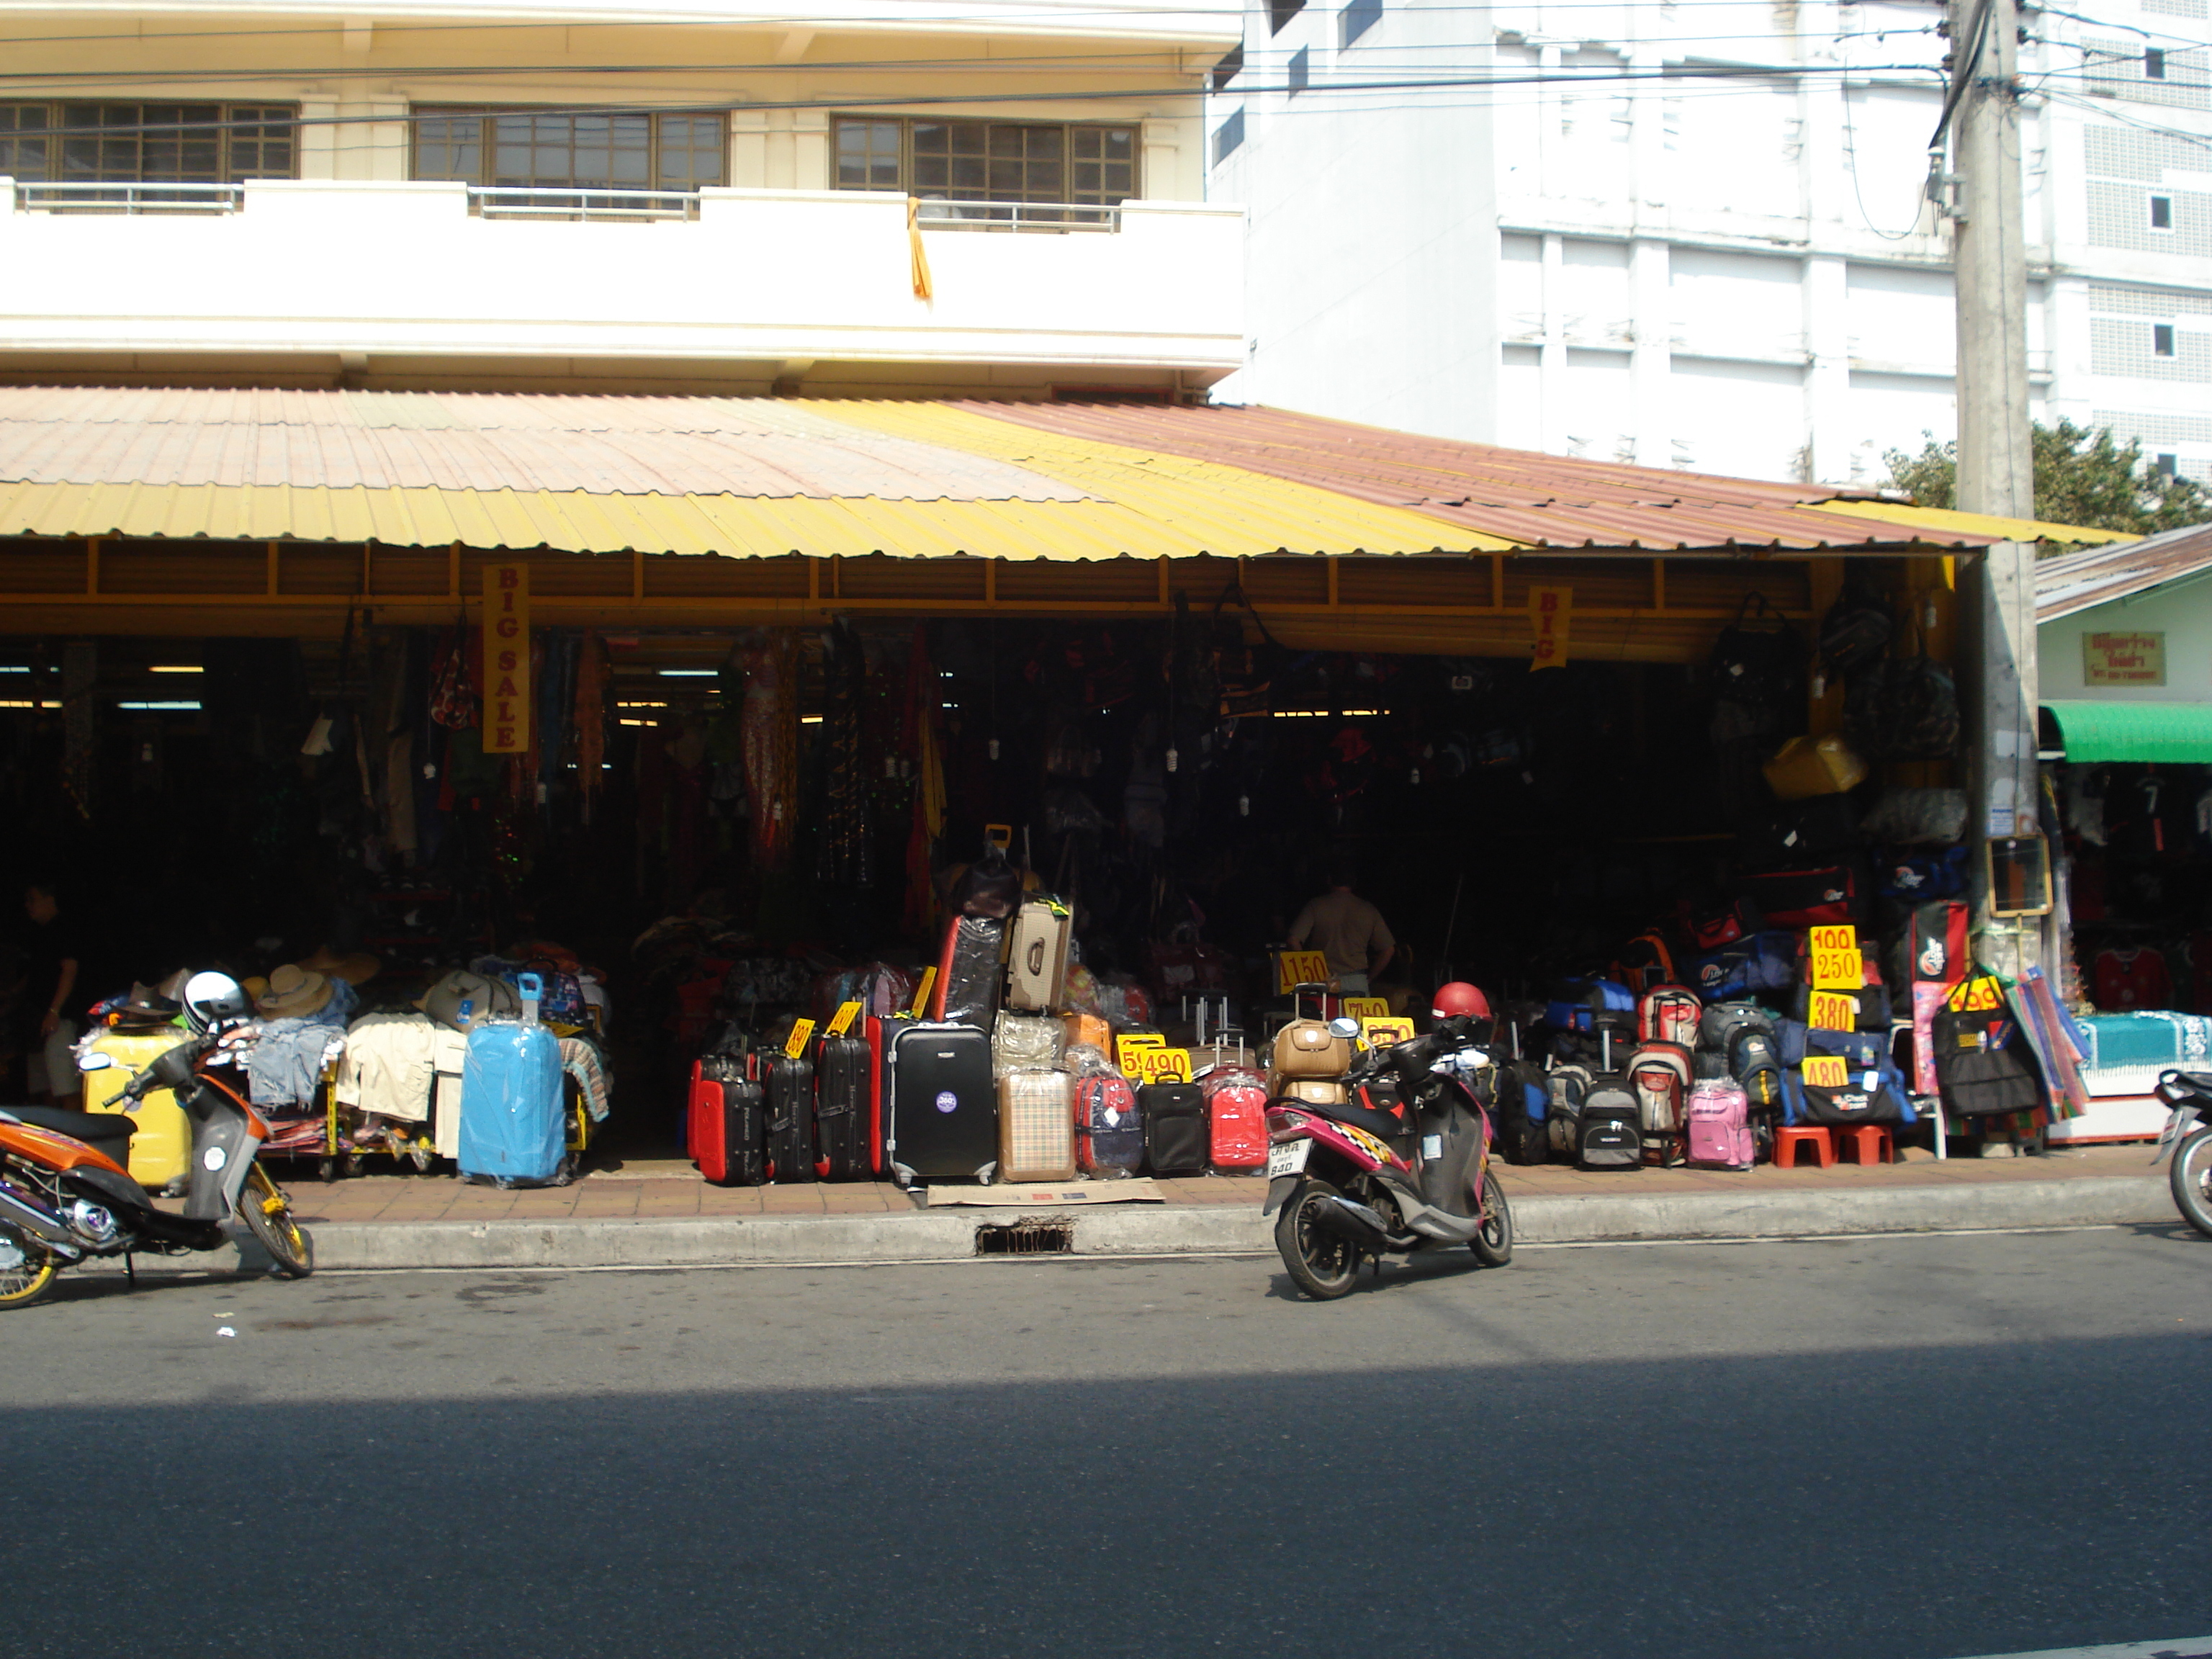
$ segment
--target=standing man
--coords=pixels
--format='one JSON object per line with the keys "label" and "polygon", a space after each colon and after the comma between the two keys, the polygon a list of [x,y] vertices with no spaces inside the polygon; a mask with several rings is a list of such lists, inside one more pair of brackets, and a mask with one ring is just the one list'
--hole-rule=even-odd
{"label": "standing man", "polygon": [[1395,939],[1377,908],[1353,892],[1355,872],[1347,859],[1333,860],[1328,874],[1331,890],[1307,902],[1291,926],[1288,940],[1293,949],[1314,948],[1322,951],[1340,995],[1367,995],[1371,978],[1381,974],[1395,955]]}
{"label": "standing man", "polygon": [[75,1109],[82,1090],[71,1047],[78,1033],[76,1023],[66,1016],[77,988],[82,955],[73,927],[63,917],[52,884],[38,880],[26,886],[25,908],[29,919],[28,963],[24,987],[28,1091],[45,1103]]}

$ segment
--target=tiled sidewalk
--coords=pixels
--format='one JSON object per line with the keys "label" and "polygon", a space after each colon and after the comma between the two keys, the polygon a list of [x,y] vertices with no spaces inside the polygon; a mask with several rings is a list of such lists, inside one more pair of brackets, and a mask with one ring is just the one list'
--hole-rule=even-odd
{"label": "tiled sidewalk", "polygon": [[[592,1171],[568,1188],[505,1191],[463,1184],[452,1175],[395,1174],[383,1159],[372,1162],[370,1175],[326,1185],[282,1162],[272,1168],[308,1223],[406,1222],[775,1217],[909,1212],[916,1200],[886,1182],[801,1183],[760,1188],[720,1188],[705,1184],[686,1161],[627,1159]],[[1499,1167],[1509,1197],[1658,1196],[1663,1194],[1956,1186],[2015,1181],[2149,1176],[2152,1147],[2148,1143],[2057,1150],[2043,1157],[1937,1161],[1924,1152],[1910,1151],[1898,1164],[1732,1172],[1657,1169],[1598,1172],[1559,1166]],[[1261,1177],[1206,1177],[1154,1182],[1168,1206],[1259,1205],[1267,1185]]]}

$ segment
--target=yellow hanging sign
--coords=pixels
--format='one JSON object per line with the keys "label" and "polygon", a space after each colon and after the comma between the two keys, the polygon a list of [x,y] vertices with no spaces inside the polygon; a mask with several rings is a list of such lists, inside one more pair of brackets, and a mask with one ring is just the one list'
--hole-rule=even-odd
{"label": "yellow hanging sign", "polygon": [[803,1054],[815,1028],[815,1022],[810,1018],[802,1018],[796,1020],[782,1050],[787,1057],[797,1059]]}
{"label": "yellow hanging sign", "polygon": [[935,964],[925,966],[921,972],[913,1000],[906,1012],[906,1018],[921,1019],[929,1005],[938,971]]}
{"label": "yellow hanging sign", "polygon": [[1341,1000],[1340,1009],[1345,1016],[1362,1020],[1387,1018],[1389,1013],[1388,999],[1377,997],[1347,997]]}
{"label": "yellow hanging sign", "polygon": [[1115,1039],[1116,1062],[1124,1075],[1134,1080],[1143,1080],[1145,1077],[1143,1056],[1150,1051],[1164,1048],[1166,1041],[1161,1033],[1119,1033]]}
{"label": "yellow hanging sign", "polygon": [[530,748],[531,667],[529,572],[525,563],[486,565],[483,571],[483,654],[484,680],[483,747],[486,753],[526,753]]}
{"label": "yellow hanging sign", "polygon": [[1566,663],[1572,594],[1572,586],[1537,586],[1529,589],[1529,606],[1534,635],[1531,671],[1563,665]]}
{"label": "yellow hanging sign", "polygon": [[1301,984],[1326,984],[1330,977],[1324,952],[1314,951],[1285,951],[1279,955],[1277,994],[1290,994]]}
{"label": "yellow hanging sign", "polygon": [[863,1005],[856,1000],[842,1003],[824,1029],[824,1037],[841,1037],[847,1034]]}
{"label": "yellow hanging sign", "polygon": [[1848,1060],[1842,1055],[1808,1055],[1802,1061],[1801,1070],[1802,1080],[1808,1086],[1826,1089],[1847,1088],[1850,1083]]}
{"label": "yellow hanging sign", "polygon": [[1413,1019],[1406,1017],[1364,1016],[1360,1018],[1363,1036],[1370,1048],[1379,1048],[1411,1040],[1414,1034]]}
{"label": "yellow hanging sign", "polygon": [[1856,1003],[1854,998],[1826,991],[1812,993],[1809,1001],[1808,1024],[1810,1028],[1847,1031],[1856,1029]]}
{"label": "yellow hanging sign", "polygon": [[1190,1052],[1186,1048],[1148,1046],[1132,1050],[1132,1057],[1137,1063],[1137,1070],[1130,1074],[1144,1084],[1192,1081]]}
{"label": "yellow hanging sign", "polygon": [[1809,930],[1808,942],[1813,969],[1812,985],[1815,990],[1829,989],[1859,990],[1864,986],[1864,966],[1854,926],[1819,926]]}

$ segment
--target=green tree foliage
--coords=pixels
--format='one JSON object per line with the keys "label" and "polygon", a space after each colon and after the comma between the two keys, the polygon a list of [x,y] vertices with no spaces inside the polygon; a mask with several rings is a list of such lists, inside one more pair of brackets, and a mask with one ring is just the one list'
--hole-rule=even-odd
{"label": "green tree foliage", "polygon": [[[2108,429],[2086,430],[2063,418],[2053,426],[2034,425],[2032,441],[2034,483],[2034,517],[2045,522],[2145,534],[2212,521],[2212,498],[2191,479],[2162,474],[2144,463],[2138,441],[2118,444]],[[1893,485],[1911,495],[1917,505],[1949,508],[1955,501],[1955,443],[1939,443],[1925,433],[1926,443],[1917,454],[1893,449],[1886,454]]]}

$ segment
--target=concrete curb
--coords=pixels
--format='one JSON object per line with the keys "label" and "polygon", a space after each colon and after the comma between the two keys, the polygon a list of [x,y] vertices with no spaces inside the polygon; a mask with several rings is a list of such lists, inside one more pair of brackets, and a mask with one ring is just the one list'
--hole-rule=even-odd
{"label": "concrete curb", "polygon": [[[974,1258],[979,1229],[1035,1218],[1072,1227],[1075,1255],[1271,1253],[1273,1235],[1254,1206],[1012,1210],[945,1210],[867,1216],[325,1224],[313,1229],[319,1267],[331,1269],[619,1267],[925,1262]],[[1525,1198],[1513,1206],[1518,1238],[1525,1243],[1727,1239],[2158,1223],[2174,1218],[2165,1182],[2146,1176],[1859,1189]]]}

